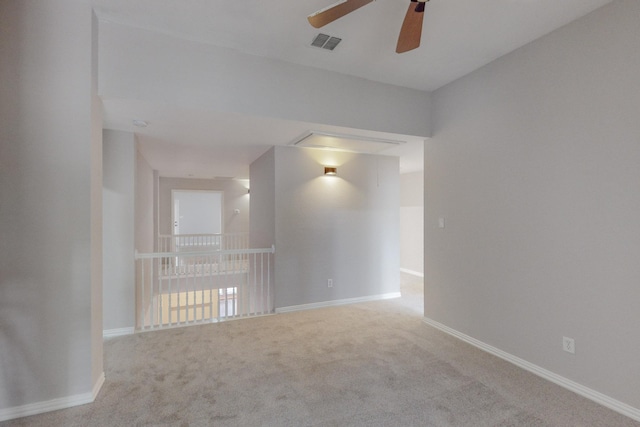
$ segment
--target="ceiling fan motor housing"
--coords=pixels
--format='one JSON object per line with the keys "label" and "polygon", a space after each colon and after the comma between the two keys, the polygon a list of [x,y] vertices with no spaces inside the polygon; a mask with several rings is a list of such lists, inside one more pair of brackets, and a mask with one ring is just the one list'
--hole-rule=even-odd
{"label": "ceiling fan motor housing", "polygon": [[429,1],[430,0],[411,0],[411,2],[419,3],[416,5],[415,12],[424,12],[425,10],[425,3]]}

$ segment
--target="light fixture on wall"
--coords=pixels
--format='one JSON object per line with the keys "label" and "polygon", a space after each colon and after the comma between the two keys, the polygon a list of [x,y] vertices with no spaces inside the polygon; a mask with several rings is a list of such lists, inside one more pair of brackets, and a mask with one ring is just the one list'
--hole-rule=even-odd
{"label": "light fixture on wall", "polygon": [[337,168],[335,167],[324,166],[324,174],[329,176],[333,176],[337,175]]}

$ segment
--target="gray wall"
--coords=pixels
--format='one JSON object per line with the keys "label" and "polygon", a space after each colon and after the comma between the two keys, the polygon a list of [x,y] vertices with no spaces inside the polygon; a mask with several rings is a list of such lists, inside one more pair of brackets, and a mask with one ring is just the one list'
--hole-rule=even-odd
{"label": "gray wall", "polygon": [[[425,147],[425,316],[477,339],[640,409],[640,285],[640,192],[637,187],[640,180],[640,48],[640,1],[617,1],[434,92],[434,134]],[[575,338],[576,355],[562,352],[562,336]],[[446,229],[437,229],[437,220],[446,217]]]}
{"label": "gray wall", "polygon": [[[250,243],[250,248],[268,248],[275,244],[276,220],[276,212],[275,159],[275,149],[271,148],[259,158],[250,165],[251,196],[250,213],[250,227],[249,231]],[[274,268],[278,255],[277,249],[271,260],[268,272],[268,277],[269,283],[275,283],[275,275]]]}
{"label": "gray wall", "polygon": [[[91,265],[90,329],[91,341],[91,381],[93,385],[91,393],[92,401],[96,397],[104,381],[103,360],[103,342],[102,337],[103,323],[102,266],[102,180],[103,176],[102,165],[102,136],[103,118],[102,101],[98,95],[98,32],[99,24],[95,13],[91,12],[91,85],[90,93],[91,103],[90,144],[91,148],[90,161],[90,205]],[[81,19],[87,15],[85,0],[81,0],[75,4]]]}
{"label": "gray wall", "polygon": [[107,130],[103,132],[103,301],[103,328],[109,330],[135,326],[135,263],[134,259],[135,237],[134,221],[135,213],[135,194],[134,190],[136,170],[135,142],[133,133],[120,131]]}
{"label": "gray wall", "polygon": [[423,171],[400,174],[400,266],[402,270],[417,275],[424,274],[424,175]]}
{"label": "gray wall", "polygon": [[135,194],[135,249],[140,252],[145,253],[154,252],[156,222],[155,213],[157,208],[155,203],[157,182],[156,174],[140,151],[136,149],[136,154],[135,159],[136,163]]}
{"label": "gray wall", "polygon": [[250,246],[253,248],[268,248],[275,244],[275,216],[276,210],[275,206],[276,198],[275,175],[275,149],[272,148],[264,154],[250,165],[250,176],[252,192],[250,196],[251,197],[250,218]]}
{"label": "gray wall", "polygon": [[0,1],[0,58],[0,199],[0,410],[71,396],[76,402],[92,400],[92,389],[101,382],[102,369],[101,194],[102,159],[100,103],[96,95],[95,58],[91,55],[95,23],[89,1],[62,0],[54,2],[38,1]]}
{"label": "gray wall", "polygon": [[113,130],[104,130],[103,149],[103,175],[103,228],[104,232],[103,247],[103,328],[110,333],[122,333],[127,331],[114,331],[119,329],[135,327],[136,299],[134,250],[141,252],[154,252],[154,172],[144,157],[137,149],[136,137],[133,133]]}
{"label": "gray wall", "polygon": [[[223,233],[249,232],[249,224],[250,196],[247,192],[248,181],[240,180],[221,180],[174,178],[159,177],[159,206],[160,234],[172,234],[173,230],[171,222],[172,216],[172,204],[171,194],[172,190],[205,190],[220,191],[224,192],[223,203]],[[239,209],[241,213],[235,214],[233,209]]]}
{"label": "gray wall", "polygon": [[376,82],[343,74],[242,53],[234,50],[176,38],[168,35],[101,21],[100,34],[100,94],[109,99],[137,99],[184,107],[190,107],[260,116],[411,135],[430,136],[429,120],[424,118],[431,111],[429,93]]}
{"label": "gray wall", "polygon": [[[258,169],[262,178],[274,174],[274,186],[266,191],[275,194],[275,203],[264,199],[266,212],[274,208],[276,254],[275,259],[275,306],[279,308],[351,298],[375,296],[399,291],[399,202],[398,198],[399,178],[399,163],[396,157],[333,152],[293,147],[274,147],[258,165],[252,165],[252,183],[258,178],[254,174]],[[338,166],[338,177],[324,177],[324,166],[328,164]],[[254,212],[262,209],[255,197],[252,202]],[[331,278],[334,282],[333,288],[328,288],[326,281]],[[254,186],[252,197],[258,195],[258,189]]]}

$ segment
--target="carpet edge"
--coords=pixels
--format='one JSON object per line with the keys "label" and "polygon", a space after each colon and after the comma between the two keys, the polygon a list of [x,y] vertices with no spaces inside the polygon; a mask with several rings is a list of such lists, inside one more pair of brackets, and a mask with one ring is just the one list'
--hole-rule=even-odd
{"label": "carpet edge", "polygon": [[640,409],[634,407],[555,373],[511,354],[476,339],[440,323],[425,316],[422,322],[499,358],[500,358],[551,382],[610,409],[618,413],[628,417],[636,421],[640,421]]}

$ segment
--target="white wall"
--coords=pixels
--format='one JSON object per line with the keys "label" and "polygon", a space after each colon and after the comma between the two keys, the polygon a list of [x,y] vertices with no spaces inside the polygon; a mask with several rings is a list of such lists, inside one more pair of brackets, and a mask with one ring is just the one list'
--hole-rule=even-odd
{"label": "white wall", "polygon": [[[200,190],[221,191],[224,193],[223,200],[223,233],[249,232],[249,205],[250,197],[247,191],[247,182],[243,180],[231,180],[172,178],[160,177],[159,182],[159,198],[160,234],[172,234],[173,228],[171,222],[172,217],[171,194],[171,190]],[[233,209],[239,209],[241,213],[235,214]]]}
{"label": "white wall", "polygon": [[100,94],[108,98],[135,99],[186,108],[204,108],[215,111],[232,112],[264,117],[268,117],[419,136],[430,136],[429,120],[424,117],[430,113],[429,94],[421,91],[373,82],[365,79],[261,57],[244,54],[234,50],[180,39],[156,32],[137,29],[108,22],[100,23]]}
{"label": "white wall", "polygon": [[424,175],[423,171],[419,171],[400,175],[400,266],[401,270],[417,275],[424,275]]}
{"label": "white wall", "polygon": [[101,306],[101,176],[100,103],[96,96],[92,52],[93,21],[90,1],[62,0],[54,2],[40,1],[0,1],[0,58],[0,186],[0,326],[0,419],[13,417],[20,413],[43,410],[42,402],[58,399],[51,406],[89,402],[98,390],[102,376],[101,317],[92,316],[92,307]]}
{"label": "white wall", "polygon": [[[268,176],[274,174],[274,187],[266,191],[275,194],[275,205],[267,200],[264,207],[257,204],[257,197],[252,200],[252,214],[263,209],[267,212],[274,206],[275,234],[275,307],[280,308],[352,298],[369,297],[399,292],[399,162],[397,157],[365,155],[294,147],[275,147],[265,155],[274,157],[274,162],[264,158],[262,164],[252,165],[252,182],[258,178],[254,175],[257,169],[262,170],[263,182],[268,182]],[[325,164],[337,165],[338,177],[323,176]],[[333,279],[334,287],[328,288],[327,279]],[[252,197],[259,194],[255,185]],[[251,233],[260,232],[252,227]],[[272,172],[265,167],[272,165]]]}
{"label": "white wall", "polygon": [[103,133],[103,249],[103,326],[106,331],[124,328],[131,328],[135,326],[135,274],[134,245],[136,232],[134,228],[135,208],[136,150],[134,134],[129,132],[106,130]]}
{"label": "white wall", "polygon": [[[640,121],[637,116],[640,109],[640,1],[619,0],[434,92],[434,138],[427,141],[425,153],[425,316],[631,406],[640,409],[640,309],[640,220]],[[562,351],[562,336],[575,338],[575,356]],[[446,229],[436,228],[439,216],[446,217]]]}

